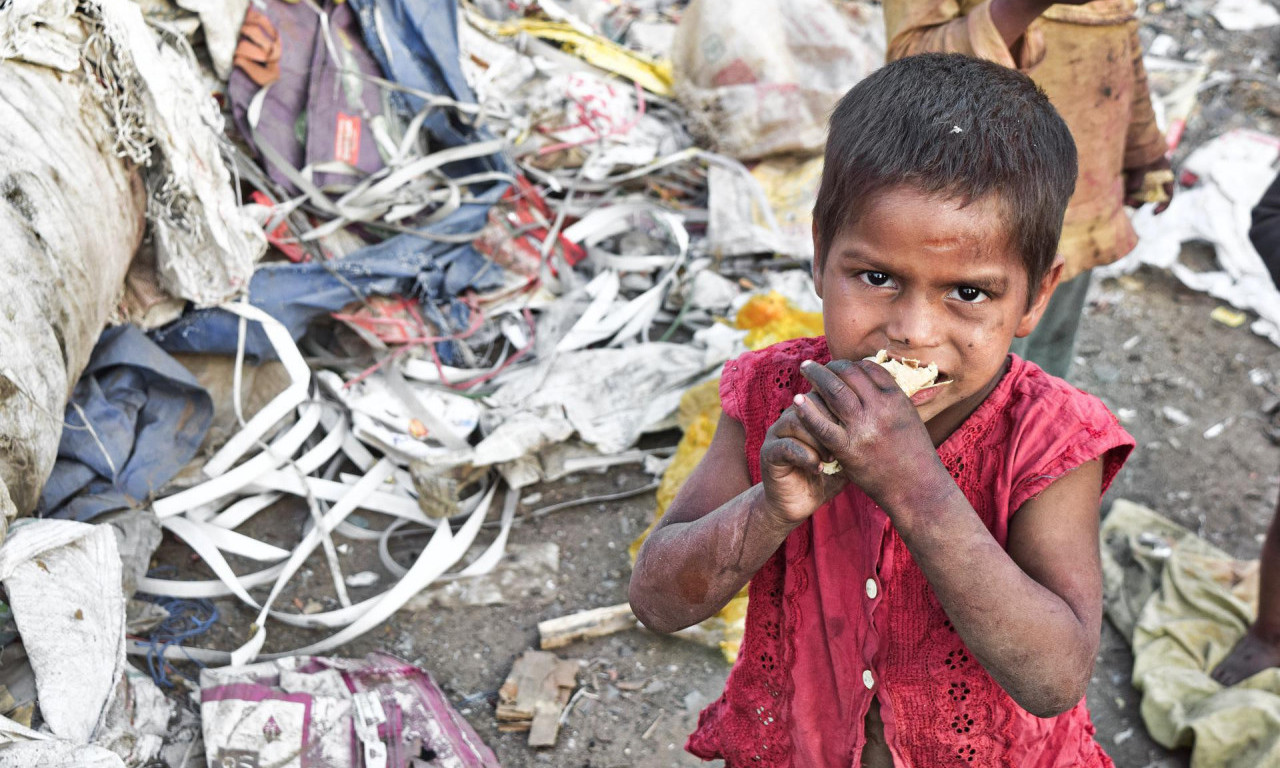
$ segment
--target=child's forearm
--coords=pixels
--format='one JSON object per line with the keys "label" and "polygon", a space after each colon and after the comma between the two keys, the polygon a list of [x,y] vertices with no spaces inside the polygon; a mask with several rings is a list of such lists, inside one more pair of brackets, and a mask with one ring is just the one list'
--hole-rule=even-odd
{"label": "child's forearm", "polygon": [[1093,667],[1098,641],[1098,628],[1089,626],[1094,622],[1077,615],[1066,601],[1028,575],[997,542],[944,469],[939,476],[915,484],[898,499],[881,501],[897,530],[930,583],[957,632],[981,664],[1017,703],[1032,714],[1048,718],[1070,709],[1083,698]]}
{"label": "child's forearm", "polygon": [[990,7],[990,16],[993,24],[1008,47],[1012,48],[1025,33],[1028,28],[1052,3],[1041,0],[992,0]]}
{"label": "child's forearm", "polygon": [[706,515],[692,521],[667,523],[651,533],[638,554],[630,585],[629,596],[633,612],[647,628],[657,632],[673,632],[699,622],[715,614],[741,589],[783,542],[795,525],[785,523],[767,510],[762,486],[757,484]]}

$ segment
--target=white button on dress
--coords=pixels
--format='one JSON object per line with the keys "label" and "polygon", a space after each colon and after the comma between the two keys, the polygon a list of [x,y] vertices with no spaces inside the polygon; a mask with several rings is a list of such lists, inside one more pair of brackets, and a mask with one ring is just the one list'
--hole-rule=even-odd
{"label": "white button on dress", "polygon": [[875,599],[878,593],[878,588],[874,579],[870,578],[866,582],[865,589],[866,587],[866,593],[869,599]]}
{"label": "white button on dress", "polygon": [[874,679],[871,671],[866,669],[863,673],[862,678],[864,685],[868,689],[872,689],[874,685]]}

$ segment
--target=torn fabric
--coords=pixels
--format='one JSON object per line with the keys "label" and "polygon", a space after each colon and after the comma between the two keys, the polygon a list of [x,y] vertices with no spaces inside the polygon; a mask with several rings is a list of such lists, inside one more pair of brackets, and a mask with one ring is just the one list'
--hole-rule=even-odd
{"label": "torn fabric", "polygon": [[[447,302],[469,287],[483,292],[503,284],[503,269],[479,254],[471,244],[444,242],[406,234],[386,240],[327,263],[265,263],[255,273],[249,288],[249,302],[283,323],[295,340],[302,338],[311,321],[360,299],[351,289],[352,284],[366,295],[416,295],[434,302]],[[239,319],[220,308],[191,312],[172,324],[151,334],[160,347],[174,353],[235,354],[237,343]],[[484,225],[490,204],[507,188],[499,184],[485,194],[483,203],[465,205],[445,220],[426,229],[432,234],[451,234],[477,231]],[[246,353],[259,359],[274,359],[274,350],[258,327],[249,326],[246,343]]]}
{"label": "torn fabric", "polygon": [[1126,636],[1131,633],[1134,655],[1133,683],[1142,693],[1141,714],[1154,740],[1168,748],[1191,747],[1193,765],[1240,768],[1280,764],[1280,668],[1269,668],[1228,689],[1211,678],[1210,673],[1227,655],[1255,617],[1259,586],[1257,561],[1238,561],[1153,511],[1124,500],[1116,500],[1102,525],[1102,548],[1107,615]]}
{"label": "torn fabric", "polygon": [[119,326],[105,330],[68,404],[55,467],[42,492],[38,512],[41,516],[88,521],[103,513],[140,506],[165,486],[196,453],[212,420],[213,408],[209,395],[187,371],[134,326]]}

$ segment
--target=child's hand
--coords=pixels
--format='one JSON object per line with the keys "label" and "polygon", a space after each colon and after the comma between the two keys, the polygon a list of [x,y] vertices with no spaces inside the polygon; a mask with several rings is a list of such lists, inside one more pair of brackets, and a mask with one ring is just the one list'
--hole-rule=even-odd
{"label": "child's hand", "polygon": [[809,431],[799,417],[797,405],[785,410],[769,430],[761,449],[761,472],[766,504],[778,522],[786,526],[793,526],[803,522],[844,487],[848,479],[843,473],[827,474],[821,470],[821,463],[831,458],[830,454],[819,448],[820,443]]}
{"label": "child's hand", "polygon": [[1168,157],[1161,157],[1150,165],[1124,170],[1125,198],[1125,205],[1138,208],[1149,202],[1156,202],[1154,213],[1159,214],[1168,208],[1175,190],[1175,182]]}
{"label": "child's hand", "polygon": [[888,372],[874,362],[837,360],[826,366],[808,362],[801,365],[801,372],[813,387],[813,391],[794,407],[800,422],[816,440],[820,450],[835,457],[847,477],[885,508],[898,501],[893,492],[919,486],[932,469],[942,469],[924,424],[914,406]]}

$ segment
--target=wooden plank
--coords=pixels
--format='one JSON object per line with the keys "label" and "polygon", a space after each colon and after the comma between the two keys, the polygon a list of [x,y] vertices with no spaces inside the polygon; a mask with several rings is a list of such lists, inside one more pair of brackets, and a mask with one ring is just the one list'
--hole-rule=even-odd
{"label": "wooden plank", "polygon": [[511,671],[499,692],[499,703],[496,713],[499,730],[504,732],[529,731],[529,745],[537,747],[553,746],[558,736],[560,716],[577,684],[576,676],[581,664],[575,660],[563,660],[550,652],[529,650],[515,660]]}
{"label": "wooden plank", "polygon": [[578,640],[600,637],[635,628],[638,622],[628,603],[624,603],[585,611],[540,622],[538,628],[540,639],[540,648],[547,650],[562,647]]}
{"label": "wooden plank", "polygon": [[555,745],[559,728],[559,718],[564,704],[557,701],[541,701],[537,703],[528,738],[528,744],[532,747],[550,747]]}

